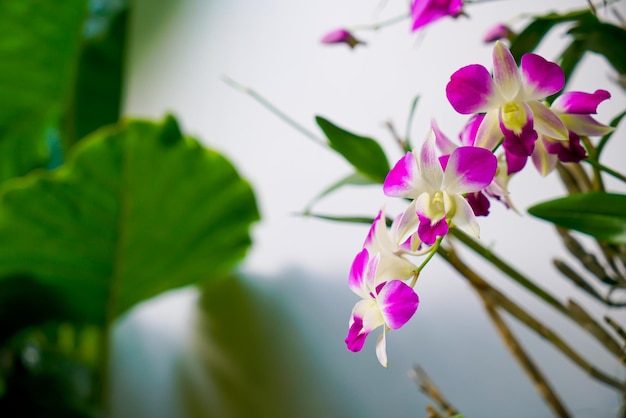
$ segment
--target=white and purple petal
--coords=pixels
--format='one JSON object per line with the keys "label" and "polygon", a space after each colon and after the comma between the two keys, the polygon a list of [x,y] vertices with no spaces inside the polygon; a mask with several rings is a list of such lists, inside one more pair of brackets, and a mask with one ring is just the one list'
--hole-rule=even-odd
{"label": "white and purple petal", "polygon": [[568,130],[564,122],[560,119],[558,115],[551,110],[543,103],[536,101],[534,102],[528,102],[527,106],[531,109],[534,121],[534,127],[537,132],[543,135],[560,140],[568,140],[569,135]]}
{"label": "white and purple petal", "polygon": [[386,176],[383,186],[383,191],[385,195],[393,197],[401,197],[414,198],[414,190],[419,187],[420,182],[418,164],[414,152],[407,152],[394,166]]}
{"label": "white and purple petal", "polygon": [[435,139],[432,129],[423,144],[420,151],[418,163],[422,184],[425,188],[419,191],[435,192],[439,190],[441,186],[443,178],[443,168],[439,159],[436,154]]}
{"label": "white and purple petal", "polygon": [[558,115],[562,121],[569,130],[581,136],[603,136],[613,131],[614,128],[603,124],[594,119],[592,116],[584,114],[567,114],[563,113]]}
{"label": "white and purple petal", "polygon": [[551,107],[555,111],[560,113],[575,114],[593,114],[597,113],[597,107],[601,102],[610,98],[611,94],[605,90],[600,89],[592,93],[588,93],[575,91],[571,92],[565,92],[555,99]]}
{"label": "white and purple petal", "polygon": [[449,195],[457,195],[479,191],[487,187],[493,181],[497,168],[497,159],[493,153],[485,148],[475,147],[459,147],[452,154],[447,165],[442,184],[442,188]]}
{"label": "white and purple petal", "polygon": [[500,125],[499,114],[499,109],[497,108],[490,111],[485,114],[476,133],[476,138],[474,146],[494,150],[501,142],[503,135]]}
{"label": "white and purple petal", "polygon": [[433,245],[439,236],[444,236],[448,233],[449,227],[446,218],[444,217],[433,223],[431,219],[424,214],[417,214],[420,222],[418,228],[418,233],[419,237],[425,244],[429,245]]}
{"label": "white and purple petal", "polygon": [[509,50],[503,42],[497,41],[494,46],[493,53],[493,62],[494,74],[493,78],[496,86],[504,101],[507,102],[515,99],[521,87],[521,82],[520,73],[514,58]]}
{"label": "white and purple petal", "polygon": [[527,101],[540,100],[559,91],[563,88],[565,81],[564,71],[556,63],[548,61],[539,55],[531,53],[527,53],[522,56],[520,68],[523,82],[523,100]]}
{"label": "white and purple petal", "polygon": [[455,212],[450,221],[456,227],[463,231],[479,239],[479,224],[472,208],[468,202],[461,196],[453,196],[452,199],[454,200]]}
{"label": "white and purple petal", "polygon": [[456,111],[462,114],[468,114],[486,112],[499,105],[499,101],[493,80],[489,72],[483,65],[473,64],[462,68],[453,73],[446,87],[446,94],[450,103]]}
{"label": "white and purple petal", "polygon": [[393,280],[385,284],[381,289],[377,296],[377,303],[385,323],[390,329],[395,330],[399,329],[409,321],[417,309],[419,302],[419,298],[415,290],[400,280]]}

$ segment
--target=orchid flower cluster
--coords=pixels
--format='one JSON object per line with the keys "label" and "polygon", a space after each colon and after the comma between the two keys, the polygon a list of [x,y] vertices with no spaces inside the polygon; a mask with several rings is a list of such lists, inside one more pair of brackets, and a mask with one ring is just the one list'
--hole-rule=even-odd
{"label": "orchid flower cluster", "polygon": [[[349,288],[362,299],[352,309],[345,344],[350,351],[357,352],[363,348],[367,336],[378,327],[384,328],[376,343],[376,355],[382,365],[387,367],[386,332],[403,327],[416,312],[420,301],[414,287],[421,272],[450,230],[456,228],[478,239],[480,231],[477,217],[489,214],[490,198],[512,207],[507,186],[509,178],[524,168],[529,158],[543,176],[555,168],[557,162],[579,162],[588,156],[581,142],[581,137],[604,135],[614,129],[593,119],[599,104],[611,96],[606,90],[589,93],[575,91],[563,93],[550,104],[545,100],[563,89],[565,82],[564,72],[557,64],[532,53],[524,54],[518,67],[508,47],[498,40],[493,47],[493,77],[485,66],[475,64],[466,66],[452,74],[446,88],[447,98],[455,111],[471,116],[460,135],[461,144],[457,145],[445,136],[434,121],[429,135],[419,150],[409,150],[389,172],[384,181],[383,190],[387,197],[405,199],[409,205],[388,225],[384,207],[374,219],[362,248],[353,261],[349,274]],[[425,257],[421,263],[415,262],[420,257]]]}

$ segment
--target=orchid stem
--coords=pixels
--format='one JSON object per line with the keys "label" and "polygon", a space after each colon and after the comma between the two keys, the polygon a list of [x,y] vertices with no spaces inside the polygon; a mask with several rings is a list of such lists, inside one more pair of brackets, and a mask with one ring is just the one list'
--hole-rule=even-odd
{"label": "orchid stem", "polygon": [[293,128],[320,145],[327,146],[327,142],[319,137],[289,116],[261,95],[254,90],[239,83],[227,76],[222,76],[222,80],[231,87],[249,96],[255,100],[272,113]]}
{"label": "orchid stem", "polygon": [[625,176],[618,172],[606,166],[605,166],[599,162],[591,159],[584,160],[595,168],[606,173],[607,174],[621,181],[626,183],[626,176]]}
{"label": "orchid stem", "polygon": [[372,24],[363,24],[355,25],[349,28],[349,31],[354,31],[369,30],[376,31],[388,26],[390,26],[403,21],[410,18],[410,14],[404,14],[391,18],[387,20]]}

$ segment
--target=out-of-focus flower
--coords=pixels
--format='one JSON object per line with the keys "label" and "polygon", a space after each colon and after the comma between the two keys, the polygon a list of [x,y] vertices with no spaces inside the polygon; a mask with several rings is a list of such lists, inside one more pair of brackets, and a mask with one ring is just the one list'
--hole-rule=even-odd
{"label": "out-of-focus flower", "polygon": [[488,43],[494,42],[496,41],[505,39],[510,40],[515,36],[515,33],[507,26],[501,23],[498,23],[489,29],[485,34],[483,38],[483,42]]}
{"label": "out-of-focus flower", "polygon": [[519,70],[510,51],[501,41],[496,41],[493,52],[494,78],[483,65],[471,65],[461,68],[453,74],[446,88],[448,100],[459,113],[468,114],[485,112],[484,118],[477,132],[476,145],[489,149],[495,149],[504,135],[503,145],[507,154],[510,175],[518,167],[508,158],[509,154],[526,158],[532,154],[539,134],[559,140],[568,140],[569,134],[564,122],[541,100],[563,89],[565,80],[563,71],[556,63],[550,62],[536,54],[528,53],[522,57]]}
{"label": "out-of-focus flower", "polygon": [[370,255],[365,247],[355,258],[351,267],[349,279],[349,287],[356,294],[361,297],[361,301],[357,302],[353,309],[349,323],[349,329],[345,342],[349,351],[358,352],[363,348],[366,339],[370,332],[379,327],[383,326],[383,332],[376,341],[376,354],[380,364],[387,368],[386,341],[386,333],[387,329],[397,330],[407,323],[416,311],[419,303],[419,298],[413,289],[401,280],[393,280],[376,285],[376,271],[379,265],[379,254]]}
{"label": "out-of-focus flower", "polygon": [[337,29],[327,33],[327,34],[322,37],[321,42],[325,44],[338,44],[343,43],[348,44],[350,48],[354,48],[356,45],[361,44],[365,45],[365,42],[358,39],[349,31],[343,28],[341,29]]}
{"label": "out-of-focus flower", "polygon": [[472,208],[463,196],[468,193],[478,192],[486,188],[493,181],[497,167],[497,160],[491,151],[483,148],[467,146],[457,147],[447,159],[438,159],[435,152],[435,139],[432,131],[418,154],[409,152],[399,160],[386,177],[383,187],[384,193],[388,196],[415,199],[415,210],[419,220],[417,232],[420,239],[428,245],[432,245],[438,237],[446,235],[451,224],[478,238],[479,227]]}
{"label": "out-of-focus flower", "polygon": [[447,16],[456,17],[463,13],[463,0],[413,0],[411,7],[412,25],[412,31],[415,31],[435,21]]}

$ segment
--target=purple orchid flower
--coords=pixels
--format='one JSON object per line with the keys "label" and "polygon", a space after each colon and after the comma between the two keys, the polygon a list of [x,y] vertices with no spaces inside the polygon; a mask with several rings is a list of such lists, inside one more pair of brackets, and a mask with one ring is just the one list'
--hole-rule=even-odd
{"label": "purple orchid flower", "polygon": [[376,345],[376,354],[380,364],[387,368],[386,339],[386,329],[396,330],[402,327],[409,321],[416,311],[419,303],[419,298],[413,289],[401,280],[393,280],[376,284],[376,274],[379,264],[379,254],[370,255],[365,247],[355,258],[350,270],[349,287],[356,294],[362,298],[353,308],[350,320],[348,333],[345,342],[349,351],[358,352],[363,348],[367,336],[378,327],[383,327],[383,333],[378,337]]}
{"label": "purple orchid flower", "polygon": [[350,48],[354,48],[356,45],[360,44],[365,45],[365,42],[358,39],[349,31],[345,29],[341,28],[329,32],[322,37],[321,42],[325,44],[338,44],[343,43],[347,44]]}
{"label": "purple orchid flower", "polygon": [[464,146],[455,148],[447,160],[438,159],[435,152],[435,140],[433,130],[423,145],[419,155],[414,152],[409,152],[399,160],[386,177],[383,187],[384,193],[389,196],[413,199],[415,203],[415,210],[419,220],[417,230],[419,238],[426,244],[433,245],[437,238],[446,235],[450,226],[453,225],[474,236],[479,237],[479,226],[471,207],[464,197],[465,194],[477,192],[486,188],[493,181],[497,168],[497,160],[491,151],[480,147]]}
{"label": "purple orchid flower", "polygon": [[563,89],[565,80],[563,71],[557,64],[546,60],[538,55],[530,53],[523,55],[519,69],[510,51],[501,41],[497,41],[494,46],[493,57],[494,74],[493,78],[485,67],[478,65],[470,65],[462,68],[453,74],[446,88],[448,100],[457,112],[464,114],[486,113],[476,135],[476,145],[489,149],[495,149],[504,135],[503,145],[506,151],[510,174],[519,167],[519,160],[509,159],[509,155],[526,158],[533,153],[536,139],[541,135],[565,141],[570,137],[565,123],[541,100]]}
{"label": "purple orchid flower", "polygon": [[412,31],[415,31],[435,21],[448,16],[456,17],[463,13],[463,0],[413,0],[411,7],[411,14],[413,23],[412,27]]}

